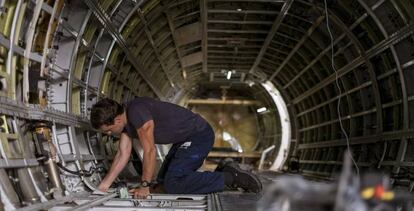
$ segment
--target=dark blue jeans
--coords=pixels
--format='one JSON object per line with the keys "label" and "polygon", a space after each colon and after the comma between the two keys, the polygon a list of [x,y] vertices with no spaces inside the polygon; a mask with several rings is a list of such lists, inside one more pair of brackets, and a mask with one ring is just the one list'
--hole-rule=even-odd
{"label": "dark blue jeans", "polygon": [[222,172],[201,172],[195,171],[202,165],[204,160],[212,148],[214,141],[214,132],[208,124],[205,128],[189,137],[189,139],[185,142],[173,144],[164,161],[159,171],[157,181],[164,184],[164,187],[167,193],[174,194],[202,194],[222,191],[224,188],[224,178]]}

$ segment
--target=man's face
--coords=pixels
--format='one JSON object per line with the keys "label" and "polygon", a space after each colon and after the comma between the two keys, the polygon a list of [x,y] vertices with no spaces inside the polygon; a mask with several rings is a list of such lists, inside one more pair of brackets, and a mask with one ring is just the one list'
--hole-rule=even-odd
{"label": "man's face", "polygon": [[120,135],[122,132],[124,128],[124,126],[121,121],[117,118],[115,118],[114,123],[115,124],[109,125],[105,124],[100,127],[99,131],[108,135]]}

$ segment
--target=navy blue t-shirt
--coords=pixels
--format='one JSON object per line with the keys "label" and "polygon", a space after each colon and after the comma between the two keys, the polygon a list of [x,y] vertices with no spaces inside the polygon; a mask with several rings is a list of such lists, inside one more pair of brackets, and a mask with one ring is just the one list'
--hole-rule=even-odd
{"label": "navy blue t-shirt", "polygon": [[130,138],[137,138],[137,134],[136,129],[140,128],[144,123],[150,120],[154,120],[154,140],[156,144],[165,144],[178,143],[187,141],[189,137],[195,133],[204,129],[208,123],[199,115],[183,107],[170,103],[157,100],[147,97],[138,97],[126,104],[126,111],[128,123],[124,129],[124,131]]}

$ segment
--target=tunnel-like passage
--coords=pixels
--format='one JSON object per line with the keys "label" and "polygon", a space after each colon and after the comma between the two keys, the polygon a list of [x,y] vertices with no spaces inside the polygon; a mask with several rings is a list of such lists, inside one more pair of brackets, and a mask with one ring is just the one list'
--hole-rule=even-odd
{"label": "tunnel-like passage", "polygon": [[[58,186],[38,159],[39,142],[56,148],[47,150],[66,169],[79,173],[91,171],[92,176],[84,177],[68,173],[60,174],[62,184],[69,193],[92,189],[102,179],[98,169],[107,168],[117,149],[117,139],[100,134],[90,127],[88,119],[91,107],[98,99],[109,98],[125,103],[137,96],[147,96],[185,106],[205,116],[216,129],[216,146],[219,152],[229,149],[251,156],[251,164],[258,167],[263,150],[270,150],[261,162],[265,170],[292,170],[292,163],[300,174],[319,179],[330,179],[341,170],[344,153],[350,147],[355,163],[361,171],[378,170],[393,176],[392,185],[412,191],[414,164],[414,87],[411,83],[414,78],[414,3],[409,0],[205,0],[70,0],[2,0],[0,4],[0,167],[1,195],[7,195],[6,207],[13,208],[50,200],[54,196],[53,187]],[[132,159],[122,176],[137,176],[140,168],[139,153],[134,153]],[[158,147],[158,159],[162,160],[167,148]],[[50,135],[41,136],[35,131],[49,131]],[[18,178],[29,182],[25,185],[17,182]]]}

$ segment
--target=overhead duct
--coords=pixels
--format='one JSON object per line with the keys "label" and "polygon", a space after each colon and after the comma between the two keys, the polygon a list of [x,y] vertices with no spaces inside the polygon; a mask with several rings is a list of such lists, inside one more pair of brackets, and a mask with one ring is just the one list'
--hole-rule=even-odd
{"label": "overhead duct", "polygon": [[186,102],[190,105],[259,105],[260,103],[259,101],[249,100],[234,100],[228,99],[224,100],[210,99],[191,99]]}

